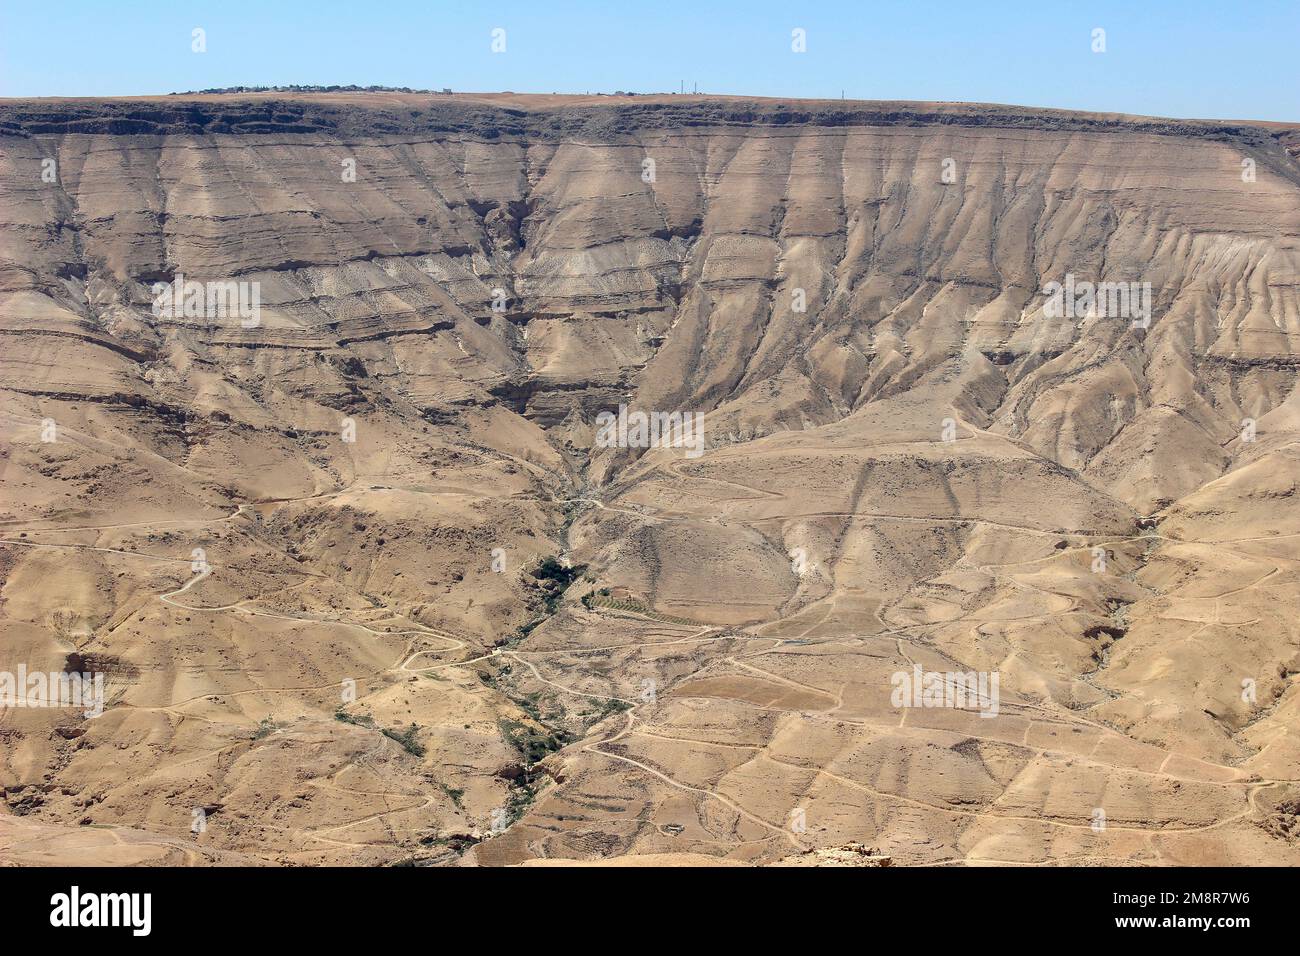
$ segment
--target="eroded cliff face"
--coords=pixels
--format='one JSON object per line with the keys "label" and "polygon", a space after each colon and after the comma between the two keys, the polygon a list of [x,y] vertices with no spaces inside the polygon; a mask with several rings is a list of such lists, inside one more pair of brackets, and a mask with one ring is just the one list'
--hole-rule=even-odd
{"label": "eroded cliff face", "polygon": [[[6,710],[1,783],[23,827],[55,827],[72,852],[283,861],[477,861],[686,852],[772,861],[808,847],[866,842],[902,863],[943,859],[1228,862],[1292,856],[1297,590],[1295,433],[1300,422],[1300,134],[1290,127],[1065,114],[1000,107],[642,99],[392,96],[9,102],[0,107],[0,294],[4,657],[46,671],[87,659],[110,678],[107,712],[89,721],[56,711]],[[891,705],[891,676],[913,668],[1000,674],[1000,715]],[[704,452],[598,446],[597,415],[619,409],[704,414]],[[176,280],[256,289],[257,316],[157,309],[158,287]],[[1126,308],[1052,309],[1049,284],[1124,283]],[[550,554],[587,568],[565,594],[538,566]]]}

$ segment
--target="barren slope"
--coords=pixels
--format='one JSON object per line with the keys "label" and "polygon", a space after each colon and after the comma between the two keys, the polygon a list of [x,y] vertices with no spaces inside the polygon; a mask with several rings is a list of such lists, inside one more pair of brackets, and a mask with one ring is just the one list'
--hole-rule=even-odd
{"label": "barren slope", "polygon": [[[506,863],[624,856],[774,862],[806,850],[861,842],[900,862],[1284,863],[1297,861],[1300,478],[1300,130],[1293,127],[929,104],[374,94],[0,102],[0,671],[89,669],[107,676],[107,711],[0,709],[0,854],[22,862]],[[706,452],[595,447],[596,415],[618,407],[704,413]],[[891,676],[912,669],[998,673],[1001,712],[893,707]],[[189,281],[259,283],[261,319],[158,316],[151,287],[180,273]],[[1150,328],[1114,316],[1049,317],[1042,288],[1067,279],[1151,284]],[[540,562],[549,555],[585,569],[563,594]]]}

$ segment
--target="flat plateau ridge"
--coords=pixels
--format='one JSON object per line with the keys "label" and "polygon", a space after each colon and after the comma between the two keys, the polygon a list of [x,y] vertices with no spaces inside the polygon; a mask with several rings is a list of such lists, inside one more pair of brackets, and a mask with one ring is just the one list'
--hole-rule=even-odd
{"label": "flat plateau ridge", "polygon": [[[0,860],[17,864],[545,864],[549,862],[927,864],[1251,864],[1300,862],[1300,126],[1059,113],[1010,107],[649,97],[380,94],[0,101],[0,672],[80,672],[104,679],[103,715],[67,708],[0,708]],[[703,413],[705,449],[599,447],[596,416],[618,409]],[[1043,288],[1066,280],[1150,283],[1150,327],[1111,315],[1049,316]],[[259,319],[155,311],[154,284],[185,281],[258,283]],[[896,706],[897,674],[996,674],[998,707]]]}

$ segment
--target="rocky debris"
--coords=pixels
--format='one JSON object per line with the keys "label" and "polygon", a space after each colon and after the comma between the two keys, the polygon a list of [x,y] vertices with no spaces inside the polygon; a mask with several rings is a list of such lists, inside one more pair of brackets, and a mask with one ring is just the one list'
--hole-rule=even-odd
{"label": "rocky debris", "polygon": [[1300,799],[1292,799],[1278,803],[1274,809],[1259,825],[1269,834],[1292,843],[1300,841]]}
{"label": "rocky debris", "polygon": [[776,867],[889,867],[892,862],[892,856],[881,854],[879,850],[857,842],[850,842],[837,847],[811,848],[800,854],[788,856],[768,865]]}

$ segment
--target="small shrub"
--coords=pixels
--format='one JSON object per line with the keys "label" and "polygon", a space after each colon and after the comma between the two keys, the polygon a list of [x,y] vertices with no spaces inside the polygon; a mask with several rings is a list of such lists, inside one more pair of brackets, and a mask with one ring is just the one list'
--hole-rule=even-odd
{"label": "small shrub", "polygon": [[412,723],[407,730],[400,732],[385,728],[381,731],[385,736],[401,745],[407,752],[417,757],[424,757],[426,750],[416,739],[416,735],[419,729],[419,725]]}

